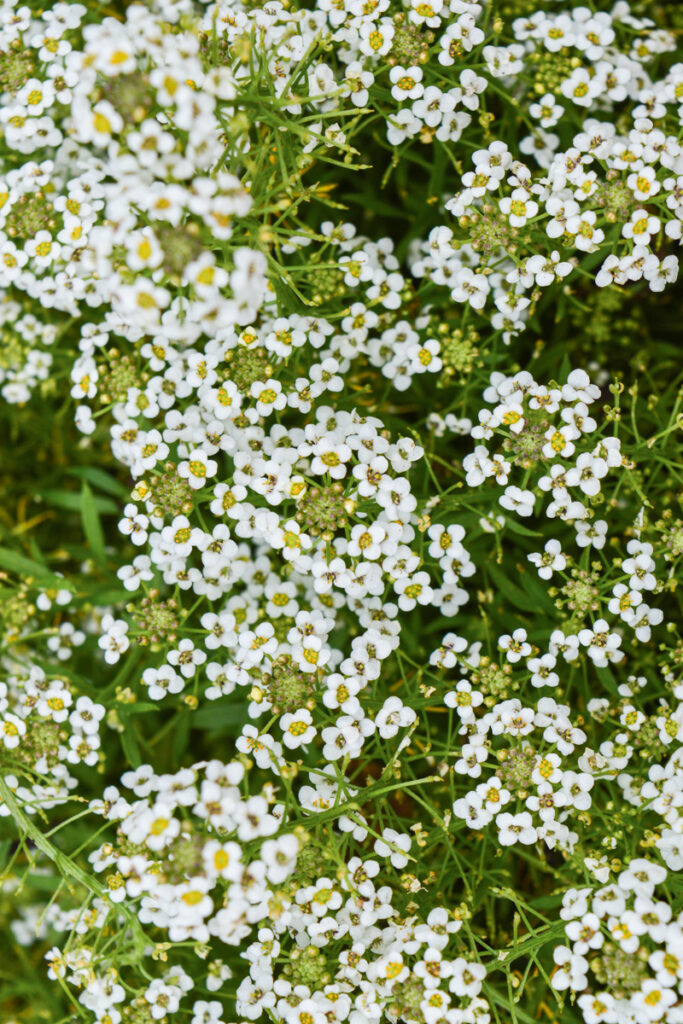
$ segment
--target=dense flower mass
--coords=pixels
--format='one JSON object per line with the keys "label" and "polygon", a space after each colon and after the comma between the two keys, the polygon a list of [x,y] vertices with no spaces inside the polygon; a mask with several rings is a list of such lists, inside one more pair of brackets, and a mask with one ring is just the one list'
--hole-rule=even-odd
{"label": "dense flower mass", "polygon": [[0,634],[0,1015],[6,1024],[231,1024],[270,1020],[274,1024],[683,1024],[683,621],[679,585],[683,553],[683,374],[678,250],[683,236],[683,6],[650,0],[172,0],[38,3],[0,2]]}

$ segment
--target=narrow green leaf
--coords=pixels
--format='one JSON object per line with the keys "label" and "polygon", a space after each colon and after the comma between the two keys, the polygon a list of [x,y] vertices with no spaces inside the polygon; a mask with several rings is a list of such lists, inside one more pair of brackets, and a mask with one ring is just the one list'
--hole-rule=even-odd
{"label": "narrow green leaf", "polygon": [[538,613],[539,607],[539,601],[539,597],[534,595],[512,582],[506,573],[489,563],[485,567],[493,582],[494,589],[498,589],[505,598],[512,603],[512,606],[528,612]]}
{"label": "narrow green leaf", "polygon": [[0,866],[4,867],[8,861],[12,848],[12,842],[9,838],[0,842]]}
{"label": "narrow green leaf", "polygon": [[544,536],[540,531],[533,531],[519,523],[516,519],[511,516],[506,518],[505,528],[521,536],[536,537]]}
{"label": "narrow green leaf", "polygon": [[106,556],[103,532],[98,511],[93,494],[87,482],[83,481],[81,499],[81,516],[83,527],[92,555],[98,563],[104,565],[106,561]]}
{"label": "narrow green leaf", "polygon": [[67,470],[68,474],[82,480],[86,481],[94,487],[116,497],[126,497],[128,494],[128,490],[125,485],[100,468],[87,466],[79,466]]}
{"label": "narrow green leaf", "polygon": [[236,730],[248,721],[248,713],[244,703],[233,701],[223,701],[219,700],[200,707],[193,715],[192,723],[194,728],[211,731]]}
{"label": "narrow green leaf", "polygon": [[7,548],[0,547],[0,567],[23,577],[32,576],[36,578],[42,586],[69,590],[73,591],[75,588],[73,583],[53,573],[45,566],[36,561]]}
{"label": "narrow green leaf", "polygon": [[131,600],[131,593],[123,589],[117,589],[96,587],[92,590],[86,591],[88,599],[94,603],[101,605],[119,605]]}
{"label": "narrow green leaf", "polygon": [[[82,495],[74,491],[47,488],[36,493],[48,504],[55,507],[77,512],[81,511],[82,505]],[[119,504],[110,498],[99,496],[93,496],[93,502],[99,514],[116,514],[120,508]]]}
{"label": "narrow green leaf", "polygon": [[120,735],[123,751],[129,764],[135,769],[139,767],[142,761],[134,729],[129,724]]}
{"label": "narrow green leaf", "polygon": [[138,702],[127,706],[126,711],[127,716],[131,716],[152,711],[160,711],[159,705],[152,702]]}
{"label": "narrow green leaf", "polygon": [[171,745],[171,750],[174,762],[178,762],[183,757],[189,746],[190,732],[190,715],[189,712],[182,716],[175,731]]}

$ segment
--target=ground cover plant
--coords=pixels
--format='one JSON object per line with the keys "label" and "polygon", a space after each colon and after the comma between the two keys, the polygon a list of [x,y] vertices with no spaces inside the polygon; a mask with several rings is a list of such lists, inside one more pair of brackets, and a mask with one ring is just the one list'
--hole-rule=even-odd
{"label": "ground cover plant", "polygon": [[4,4],[0,8],[0,1013],[3,1024],[234,1024],[261,1020],[282,1024],[645,1024],[683,1021],[683,648],[679,579],[683,552],[683,292],[677,282],[683,218],[683,5],[646,0],[240,0]]}

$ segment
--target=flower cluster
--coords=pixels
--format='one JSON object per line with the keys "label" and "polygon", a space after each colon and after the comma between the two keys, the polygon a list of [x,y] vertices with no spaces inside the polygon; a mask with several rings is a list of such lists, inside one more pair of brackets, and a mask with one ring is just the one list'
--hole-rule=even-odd
{"label": "flower cluster", "polygon": [[655,888],[667,878],[666,870],[646,859],[636,858],[629,863],[613,884],[567,891],[563,899],[562,918],[566,923],[564,931],[572,946],[558,946],[553,953],[557,969],[552,984],[558,989],[587,990],[577,1000],[586,1020],[596,1023],[628,1015],[637,1019],[674,1021],[679,1019],[680,961],[680,917],[673,920],[670,903],[656,898]]}

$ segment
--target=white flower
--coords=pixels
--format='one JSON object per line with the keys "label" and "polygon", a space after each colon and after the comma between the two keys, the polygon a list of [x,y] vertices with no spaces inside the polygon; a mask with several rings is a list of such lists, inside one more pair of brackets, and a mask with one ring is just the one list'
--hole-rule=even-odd
{"label": "white flower", "polygon": [[568,947],[560,946],[554,949],[553,956],[557,969],[553,974],[551,980],[553,987],[559,990],[570,988],[576,991],[582,991],[586,986],[587,981],[586,974],[589,965],[585,958],[572,952]]}
{"label": "white flower", "polygon": [[543,128],[550,128],[557,124],[564,112],[564,108],[557,102],[555,96],[551,93],[545,93],[537,103],[530,104],[529,109],[530,116],[537,120]]}
{"label": "white flower", "polygon": [[101,627],[103,631],[98,640],[98,645],[104,652],[105,661],[109,664],[115,664],[123,653],[128,649],[130,642],[127,636],[128,624],[122,620],[114,620],[113,615],[107,614],[102,619]]}
{"label": "white flower", "polygon": [[223,1010],[221,1002],[215,1001],[196,1000],[192,1007],[193,1015],[190,1024],[223,1024],[222,1017]]}
{"label": "white flower", "polygon": [[602,88],[598,76],[591,77],[590,72],[581,66],[574,70],[569,78],[562,82],[561,87],[562,94],[578,106],[589,107]]}
{"label": "white flower", "polygon": [[26,733],[26,725],[24,721],[9,711],[5,711],[0,718],[0,738],[5,748],[9,750],[12,750],[19,746],[22,738]]}
{"label": "white flower", "polygon": [[142,678],[143,685],[147,686],[150,699],[155,700],[161,700],[169,693],[174,694],[182,691],[185,685],[184,677],[176,672],[171,665],[163,665],[158,668],[149,667],[143,671]]}
{"label": "white flower", "polygon": [[350,98],[355,107],[364,107],[367,103],[369,95],[368,89],[374,83],[374,76],[372,72],[364,69],[360,61],[354,61],[346,66],[345,73],[345,79],[350,89]]}
{"label": "white flower", "polygon": [[294,872],[299,851],[299,843],[295,836],[290,834],[286,834],[272,840],[266,840],[262,845],[260,851],[260,858],[266,866],[266,874],[269,880],[276,885],[280,884]]}
{"label": "white flower", "polygon": [[406,866],[410,859],[408,855],[411,847],[411,836],[386,827],[382,832],[382,838],[376,840],[373,847],[376,854],[381,857],[388,857],[395,868],[402,868]]}
{"label": "white flower", "polygon": [[566,476],[567,484],[570,488],[578,486],[585,494],[591,497],[595,496],[601,489],[600,480],[608,473],[608,463],[603,459],[584,452],[577,457],[575,465],[568,470]]}
{"label": "white flower", "polygon": [[642,983],[640,990],[634,993],[632,997],[632,1002],[635,1010],[641,1014],[643,1018],[652,1021],[662,1021],[667,1019],[667,1011],[678,1001],[676,992],[654,979],[645,979]]}
{"label": "white flower", "polygon": [[194,643],[188,638],[184,638],[180,640],[176,649],[170,651],[167,656],[169,665],[179,670],[182,676],[188,679],[193,677],[197,667],[203,664],[206,660],[207,656],[205,652],[195,647]]}
{"label": "white flower", "polygon": [[311,713],[306,709],[301,709],[292,713],[287,713],[281,716],[279,723],[283,733],[283,742],[288,749],[294,749],[309,744],[316,734],[316,730],[312,723]]}
{"label": "white flower", "polygon": [[458,302],[468,302],[474,309],[479,310],[483,309],[491,287],[488,278],[472,270],[468,267],[464,267],[456,273],[451,291],[451,297]]}
{"label": "white flower", "polygon": [[375,717],[375,726],[380,736],[384,739],[392,738],[398,733],[399,729],[412,725],[416,720],[417,716],[414,710],[404,705],[399,697],[393,696],[386,699],[382,707]]}
{"label": "white flower", "polygon": [[594,520],[592,521],[581,521],[575,523],[576,537],[577,546],[584,547],[591,545],[597,550],[604,547],[607,531],[607,523],[603,520]]}
{"label": "white flower", "polygon": [[186,479],[193,489],[203,488],[209,478],[215,475],[218,467],[217,462],[209,458],[204,450],[200,448],[190,452],[188,458],[180,462],[178,466],[178,474]]}
{"label": "white flower", "polygon": [[632,240],[639,245],[648,246],[653,236],[657,234],[661,226],[661,222],[656,216],[649,214],[644,209],[637,209],[632,213],[630,218],[624,225],[622,229],[622,237]]}
{"label": "white flower", "polygon": [[568,217],[566,223],[566,229],[568,233],[574,236],[574,244],[579,251],[590,253],[596,251],[604,240],[604,231],[596,226],[597,215],[592,209]]}
{"label": "white flower", "polygon": [[371,57],[378,57],[386,55],[391,47],[395,31],[394,26],[390,19],[384,18],[377,21],[365,21],[361,23],[359,46],[361,53]]}
{"label": "white flower", "polygon": [[418,66],[413,66],[405,68],[400,65],[396,65],[391,69],[389,77],[392,84],[391,93],[394,98],[399,101],[406,99],[416,99],[423,95],[424,88],[421,83],[423,74],[422,68]]}
{"label": "white flower", "polygon": [[506,215],[510,223],[514,227],[519,228],[524,227],[528,220],[533,218],[538,213],[538,204],[533,200],[529,196],[525,189],[519,188],[513,191],[509,197],[505,197],[501,199],[499,204],[501,212]]}
{"label": "white flower", "polygon": [[515,815],[505,812],[500,813],[496,818],[496,824],[498,828],[498,842],[503,846],[511,846],[518,842],[524,845],[531,845],[537,840],[537,830],[533,827],[531,814],[525,811]]}
{"label": "white flower", "polygon": [[531,491],[523,490],[516,486],[511,485],[505,488],[504,494],[499,498],[499,502],[502,507],[510,511],[515,511],[519,515],[525,517],[531,516],[533,512],[535,500],[535,496]]}
{"label": "white flower", "polygon": [[506,47],[497,47],[488,45],[483,48],[482,54],[486,63],[488,72],[495,78],[503,78],[517,74],[523,69],[524,46],[512,44]]}
{"label": "white flower", "polygon": [[560,571],[564,569],[566,565],[566,558],[561,552],[561,546],[559,541],[552,539],[546,543],[543,554],[536,552],[528,555],[528,560],[537,567],[539,577],[545,580],[550,579],[554,571]]}
{"label": "white flower", "polygon": [[269,378],[266,382],[256,381],[251,385],[250,393],[256,400],[256,408],[260,415],[265,416],[276,410],[281,410],[285,408],[287,404],[287,398],[282,392],[282,386],[279,381]]}
{"label": "white flower", "polygon": [[531,653],[531,646],[527,641],[527,634],[524,628],[519,628],[514,631],[512,635],[504,635],[499,637],[498,644],[501,650],[505,650],[508,662],[514,663],[527,656]]}
{"label": "white flower", "polygon": [[627,892],[633,892],[636,896],[651,897],[654,892],[655,886],[664,881],[667,876],[666,869],[652,861],[644,858],[637,858],[630,861],[626,869],[619,874],[618,881],[619,886]]}
{"label": "white flower", "polygon": [[486,969],[483,964],[458,957],[452,962],[452,972],[449,982],[449,990],[460,997],[466,997],[474,1001],[481,990],[483,980],[486,976]]}
{"label": "white flower", "polygon": [[624,657],[623,652],[619,651],[622,641],[618,633],[611,633],[607,622],[599,618],[591,629],[586,628],[579,631],[578,637],[580,643],[588,648],[588,654],[596,665],[600,667],[604,666],[611,662],[620,662]]}
{"label": "white flower", "polygon": [[535,687],[549,686],[554,687],[558,685],[559,681],[559,675],[554,670],[556,663],[556,658],[553,654],[547,653],[538,658],[530,658],[527,663],[529,671],[532,673],[531,680],[531,684]]}

